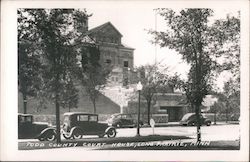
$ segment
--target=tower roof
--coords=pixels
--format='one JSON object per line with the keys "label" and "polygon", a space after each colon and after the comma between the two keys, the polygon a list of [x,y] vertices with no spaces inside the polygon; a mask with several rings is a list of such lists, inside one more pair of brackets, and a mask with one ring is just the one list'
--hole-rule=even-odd
{"label": "tower roof", "polygon": [[96,33],[102,31],[102,29],[103,29],[108,26],[111,26],[122,38],[122,35],[114,26],[111,22],[107,22],[103,24],[94,28],[90,29],[86,34],[88,35],[94,33]]}

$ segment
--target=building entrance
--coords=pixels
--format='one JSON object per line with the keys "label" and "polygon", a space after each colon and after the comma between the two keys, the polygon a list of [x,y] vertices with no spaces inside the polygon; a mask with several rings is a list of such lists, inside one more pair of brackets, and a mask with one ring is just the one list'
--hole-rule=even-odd
{"label": "building entrance", "polygon": [[175,122],[180,121],[182,116],[183,116],[183,112],[182,107],[161,107],[161,109],[165,109],[167,111],[168,117],[168,121],[171,122]]}

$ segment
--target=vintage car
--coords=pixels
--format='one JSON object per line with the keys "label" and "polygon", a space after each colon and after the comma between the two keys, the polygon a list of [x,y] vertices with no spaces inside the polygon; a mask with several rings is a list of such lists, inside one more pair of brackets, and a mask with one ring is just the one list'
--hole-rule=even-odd
{"label": "vintage car", "polygon": [[115,137],[117,133],[115,128],[111,126],[110,126],[106,123],[104,123],[98,122],[98,115],[96,114],[87,113],[79,112],[67,112],[69,113],[64,113],[63,123],[62,130],[61,132],[65,139],[71,139],[71,138],[75,139],[79,139],[83,137],[83,135],[96,135],[100,137],[101,138],[105,136],[106,135],[110,138]]}
{"label": "vintage car", "polygon": [[[137,120],[135,120],[132,116],[132,114],[123,114],[117,113],[119,114],[115,114],[111,115],[111,116],[108,120],[109,125],[111,125],[117,128],[126,127],[136,127],[137,125]],[[140,128],[143,124],[143,122],[141,121],[139,122]]]}
{"label": "vintage car", "polygon": [[[182,117],[182,118],[180,122],[181,125],[187,125],[192,126],[197,125],[197,124],[196,114],[194,113],[188,113],[186,114]],[[211,124],[211,120],[207,118],[206,118],[204,114],[202,114],[201,113],[200,118],[201,125],[205,125],[210,126]]]}
{"label": "vintage car", "polygon": [[50,127],[48,123],[40,122],[33,122],[33,115],[31,114],[18,114],[18,139],[38,139],[41,141],[46,141],[44,140],[51,141],[52,141],[56,139],[56,133],[55,128]]}

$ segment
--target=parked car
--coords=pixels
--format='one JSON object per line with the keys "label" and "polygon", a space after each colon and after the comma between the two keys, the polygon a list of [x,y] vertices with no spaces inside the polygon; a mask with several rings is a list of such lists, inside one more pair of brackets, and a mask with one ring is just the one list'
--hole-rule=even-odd
{"label": "parked car", "polygon": [[79,112],[69,112],[64,114],[62,130],[62,134],[66,140],[71,138],[75,139],[79,139],[83,137],[83,135],[97,135],[101,138],[105,136],[106,135],[110,138],[111,138],[115,137],[117,133],[115,128],[111,126],[108,125],[108,123],[104,123],[98,122],[98,115],[96,114],[87,113]]}
{"label": "parked car", "polygon": [[52,141],[56,139],[56,133],[55,128],[52,128],[48,123],[42,122],[33,122],[33,115],[31,114],[18,114],[18,139],[38,139],[41,141],[47,140],[48,141]]}
{"label": "parked car", "polygon": [[[185,114],[182,118],[180,122],[181,125],[186,125],[193,126],[197,124],[196,114],[194,113],[189,113]],[[201,125],[205,125],[210,126],[211,124],[211,120],[205,117],[203,113],[202,115],[201,113],[200,118]]]}
{"label": "parked car", "polygon": [[[108,120],[109,125],[111,125],[117,128],[126,127],[136,127],[137,125],[137,120],[134,119],[131,114],[113,114]],[[142,127],[143,123],[141,120],[139,123],[140,127],[141,125]]]}

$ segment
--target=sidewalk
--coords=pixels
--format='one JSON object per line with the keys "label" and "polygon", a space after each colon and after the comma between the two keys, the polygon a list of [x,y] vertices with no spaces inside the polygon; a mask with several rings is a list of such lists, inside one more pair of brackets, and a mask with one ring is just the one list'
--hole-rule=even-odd
{"label": "sidewalk", "polygon": [[[157,123],[156,122],[155,127],[167,127],[182,126],[179,122],[169,122],[167,123]],[[224,125],[235,124],[239,124],[239,122],[237,121],[227,121],[229,122],[221,121],[217,121],[215,125]],[[146,124],[144,124],[143,127],[151,127],[150,125]],[[211,125],[211,126],[215,124],[214,123],[213,121]]]}

